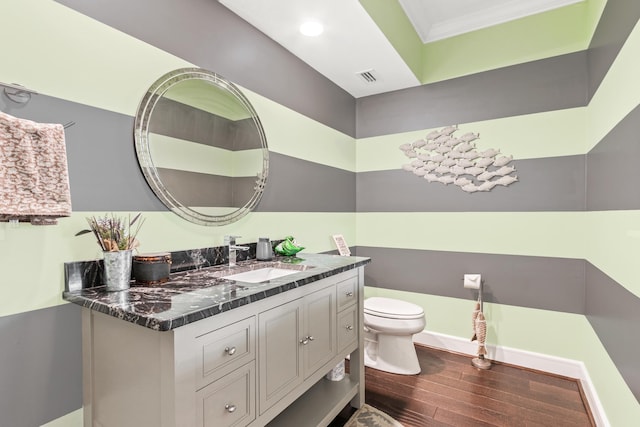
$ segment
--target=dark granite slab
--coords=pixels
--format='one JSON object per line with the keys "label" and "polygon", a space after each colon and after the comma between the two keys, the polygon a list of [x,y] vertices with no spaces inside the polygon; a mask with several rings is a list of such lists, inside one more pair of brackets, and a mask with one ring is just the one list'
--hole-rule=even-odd
{"label": "dark granite slab", "polygon": [[[286,291],[304,286],[315,281],[366,265],[371,261],[368,257],[346,257],[335,255],[299,253],[297,257],[277,257],[271,262],[251,260],[238,262],[237,266],[231,269],[225,265],[220,265],[175,272],[171,273],[170,280],[159,286],[150,287],[132,286],[129,290],[108,293],[103,285],[83,289],[68,290],[63,293],[64,300],[155,330],[166,331],[255,302]],[[257,269],[268,266],[296,270],[293,274],[259,283],[250,283],[225,279],[221,276]]]}

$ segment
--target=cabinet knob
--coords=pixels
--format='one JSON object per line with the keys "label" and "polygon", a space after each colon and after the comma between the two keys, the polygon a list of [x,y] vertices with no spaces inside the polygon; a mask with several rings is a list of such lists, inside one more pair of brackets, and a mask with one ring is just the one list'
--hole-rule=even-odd
{"label": "cabinet knob", "polygon": [[309,337],[306,337],[302,339],[298,342],[303,345],[307,345],[309,341],[308,338]]}
{"label": "cabinet knob", "polygon": [[232,355],[235,354],[236,350],[236,347],[227,347],[226,346],[225,351],[228,355]]}
{"label": "cabinet knob", "polygon": [[347,291],[345,295],[348,297],[350,297],[354,296],[354,292],[350,291],[348,293]]}
{"label": "cabinet knob", "polygon": [[306,338],[310,341],[314,341],[314,337],[313,336],[309,336]]}
{"label": "cabinet knob", "polygon": [[346,330],[351,331],[355,328],[351,325],[349,325],[345,327]]}
{"label": "cabinet knob", "polygon": [[225,407],[226,411],[230,413],[232,413],[236,411],[236,406],[232,404],[226,404]]}

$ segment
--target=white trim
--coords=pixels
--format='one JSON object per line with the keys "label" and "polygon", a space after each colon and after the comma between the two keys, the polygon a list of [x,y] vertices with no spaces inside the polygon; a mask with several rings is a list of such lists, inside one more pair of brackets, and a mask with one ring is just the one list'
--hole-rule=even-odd
{"label": "white trim", "polygon": [[[575,360],[521,350],[507,347],[487,345],[488,356],[492,360],[578,379],[580,382],[597,427],[610,427],[609,423],[594,386],[583,362]],[[412,337],[415,343],[424,345],[448,351],[471,355],[475,355],[477,350],[477,344],[462,338],[428,331],[424,331]]]}
{"label": "white trim", "polygon": [[537,14],[584,1],[585,0],[544,0],[526,1],[516,0],[496,2],[490,2],[488,6],[468,12],[463,12],[452,18],[434,22],[423,18],[429,16],[427,8],[423,4],[416,1],[401,0],[400,3],[423,43],[428,43],[504,23],[532,15]]}

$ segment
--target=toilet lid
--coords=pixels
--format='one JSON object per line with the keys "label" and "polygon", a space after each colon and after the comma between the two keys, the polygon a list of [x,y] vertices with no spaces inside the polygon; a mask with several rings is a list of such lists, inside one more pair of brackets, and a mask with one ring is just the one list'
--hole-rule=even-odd
{"label": "toilet lid", "polygon": [[368,314],[381,317],[401,319],[414,319],[424,317],[424,311],[420,306],[404,301],[394,299],[379,297],[366,298],[364,302],[364,312]]}

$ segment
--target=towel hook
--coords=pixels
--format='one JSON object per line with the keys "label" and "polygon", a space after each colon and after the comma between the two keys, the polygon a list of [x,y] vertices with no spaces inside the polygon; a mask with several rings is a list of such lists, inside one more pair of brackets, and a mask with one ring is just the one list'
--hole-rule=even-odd
{"label": "towel hook", "polygon": [[19,84],[14,83],[10,84],[0,82],[0,86],[3,86],[5,95],[11,100],[17,103],[24,104],[30,101],[32,94],[38,94],[38,92],[34,91],[23,86]]}

